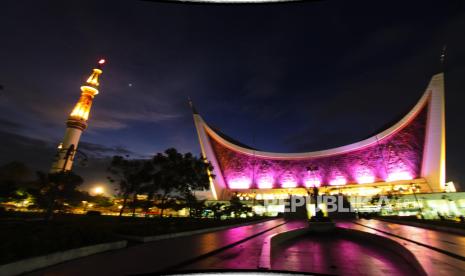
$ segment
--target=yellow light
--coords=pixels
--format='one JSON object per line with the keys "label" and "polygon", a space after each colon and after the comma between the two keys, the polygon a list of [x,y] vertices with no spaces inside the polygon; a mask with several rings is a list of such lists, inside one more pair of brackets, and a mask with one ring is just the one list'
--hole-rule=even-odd
{"label": "yellow light", "polygon": [[99,186],[98,186],[94,188],[93,191],[94,193],[98,195],[99,194],[103,194],[104,192],[104,191],[103,187]]}
{"label": "yellow light", "polygon": [[91,75],[87,80],[86,82],[94,86],[99,86],[98,78],[101,73],[102,75],[102,70],[98,69],[93,69],[93,73]]}
{"label": "yellow light", "polygon": [[79,119],[87,121],[92,103],[92,96],[88,94],[83,93],[80,98],[70,115],[73,118]]}
{"label": "yellow light", "polygon": [[87,121],[88,119],[93,99],[99,92],[97,88],[99,85],[98,79],[100,74],[102,74],[102,70],[98,69],[93,69],[92,75],[88,78],[86,82],[88,85],[81,86],[81,90],[82,92],[77,104],[75,106],[70,115],[71,118],[76,119]]}

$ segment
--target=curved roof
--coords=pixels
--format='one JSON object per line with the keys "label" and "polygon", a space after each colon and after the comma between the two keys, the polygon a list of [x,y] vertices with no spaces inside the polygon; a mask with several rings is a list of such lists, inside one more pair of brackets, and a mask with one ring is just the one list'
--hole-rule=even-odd
{"label": "curved roof", "polygon": [[444,177],[445,164],[444,92],[443,73],[433,76],[425,92],[413,108],[396,123],[375,135],[357,142],[342,146],[318,151],[294,153],[279,153],[256,150],[238,142],[205,123],[201,116],[193,109],[195,123],[203,156],[213,164],[213,174],[217,177],[210,181],[214,198],[226,198],[227,190],[246,189],[293,188],[293,187],[336,186],[350,184],[361,184],[415,179],[423,177],[438,191]]}
{"label": "curved roof", "polygon": [[204,128],[209,135],[211,137],[221,144],[232,150],[256,157],[260,157],[272,159],[303,159],[321,157],[335,155],[345,153],[367,147],[376,143],[397,132],[415,118],[415,117],[427,103],[430,93],[426,91],[411,111],[395,124],[387,129],[369,138],[348,145],[322,150],[309,152],[293,153],[283,153],[269,152],[256,150],[232,139],[217,131],[204,122],[203,123]]}

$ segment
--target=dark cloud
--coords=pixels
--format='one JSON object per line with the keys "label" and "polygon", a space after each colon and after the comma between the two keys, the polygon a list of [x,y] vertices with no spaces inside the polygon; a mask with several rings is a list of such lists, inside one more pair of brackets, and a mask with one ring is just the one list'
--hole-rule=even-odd
{"label": "dark cloud", "polygon": [[[56,153],[56,147],[52,144],[44,140],[32,138],[8,132],[0,131],[0,165],[15,161],[21,162],[25,164],[33,171],[48,171]],[[83,177],[85,181],[82,188],[90,187],[96,183],[105,184],[109,191],[113,191],[113,186],[105,179],[108,175],[107,170],[111,160],[111,156],[116,155],[129,155],[132,157],[140,158],[141,156],[120,146],[115,146],[111,147],[87,142],[81,142],[78,149],[85,152],[88,158],[85,163],[76,161],[74,167],[75,171]],[[9,124],[8,121],[3,122],[3,119],[0,124]]]}
{"label": "dark cloud", "polygon": [[105,156],[119,155],[126,156],[137,157],[140,155],[128,150],[121,146],[113,146],[113,147],[87,142],[81,142],[79,145],[79,150],[80,150],[84,152],[88,155],[94,158],[101,158]]}
{"label": "dark cloud", "polygon": [[19,161],[24,163],[36,170],[44,170],[49,168],[53,159],[55,152],[55,148],[49,143],[45,141],[8,132],[0,131],[0,164],[7,163],[13,161]]}
{"label": "dark cloud", "polygon": [[8,129],[11,130],[16,130],[22,127],[21,124],[4,119],[0,118],[0,128],[4,130]]}

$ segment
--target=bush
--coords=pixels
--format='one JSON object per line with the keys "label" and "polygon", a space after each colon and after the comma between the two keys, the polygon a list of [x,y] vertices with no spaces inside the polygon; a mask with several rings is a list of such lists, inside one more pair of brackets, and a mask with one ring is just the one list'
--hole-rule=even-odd
{"label": "bush", "polygon": [[100,216],[101,214],[101,212],[99,211],[87,211],[86,215],[89,216]]}
{"label": "bush", "polygon": [[48,221],[17,221],[0,224],[0,233],[5,233],[0,242],[0,264],[4,264],[23,259],[57,252],[96,244],[119,240],[112,235],[111,228],[104,224],[95,222],[93,218],[74,218],[70,218],[60,219],[47,222]]}

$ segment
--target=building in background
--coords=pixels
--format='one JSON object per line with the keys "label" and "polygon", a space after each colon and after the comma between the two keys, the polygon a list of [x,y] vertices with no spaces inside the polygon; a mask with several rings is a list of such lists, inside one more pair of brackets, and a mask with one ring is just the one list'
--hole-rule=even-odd
{"label": "building in background", "polygon": [[216,177],[211,179],[210,195],[212,199],[227,200],[234,194],[244,198],[257,200],[268,199],[287,198],[291,195],[307,195],[309,188],[318,187],[322,194],[338,194],[362,196],[370,196],[390,194],[415,194],[450,192],[456,192],[452,182],[446,183],[445,150],[445,113],[444,90],[444,73],[433,76],[423,95],[411,111],[393,126],[367,139],[351,144],[335,148],[311,152],[295,153],[276,153],[260,151],[237,142],[207,124],[193,107],[194,121],[200,143],[202,155],[211,162],[214,168],[212,172]]}

